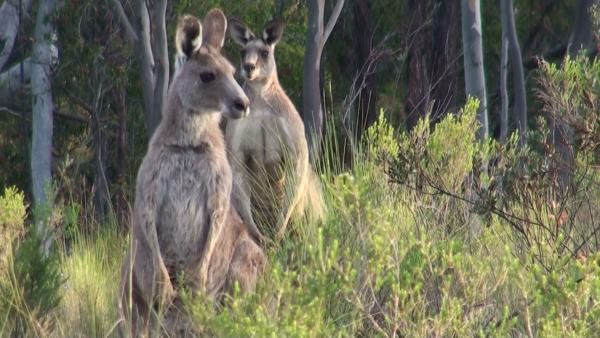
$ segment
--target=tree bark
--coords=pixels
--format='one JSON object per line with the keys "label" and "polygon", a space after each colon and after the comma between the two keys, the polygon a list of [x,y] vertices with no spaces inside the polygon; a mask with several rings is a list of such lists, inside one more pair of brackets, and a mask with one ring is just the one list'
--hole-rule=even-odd
{"label": "tree bark", "polygon": [[489,133],[485,79],[484,72],[481,23],[480,12],[480,4],[479,0],[461,0],[462,24],[463,49],[464,55],[465,87],[466,95],[478,98],[480,103],[477,113],[477,117],[480,127],[477,133],[478,139],[482,140],[487,138]]}
{"label": "tree bark", "polygon": [[134,18],[133,22],[128,18],[122,5],[119,0],[112,0],[126,35],[134,45],[139,64],[139,71],[141,76],[144,108],[146,115],[146,125],[149,138],[160,122],[167,96],[169,81],[169,65],[166,29],[166,21],[167,0],[136,0],[134,4]]}
{"label": "tree bark", "polygon": [[430,0],[408,0],[408,10],[412,13],[408,30],[411,34],[415,33],[415,38],[411,41],[410,46],[407,52],[407,63],[408,67],[407,76],[407,86],[406,108],[407,118],[406,123],[409,130],[416,125],[419,120],[427,114],[429,109],[431,89],[430,72],[430,60],[432,60],[431,37],[430,25],[427,24],[430,13],[431,4]]}
{"label": "tree bark", "polygon": [[57,5],[57,0],[48,0],[39,2],[36,22],[31,69],[31,79],[33,106],[32,129],[31,171],[34,202],[36,206],[44,205],[48,202],[45,189],[51,184],[52,143],[53,129],[53,101],[51,83],[51,67],[53,58],[52,39],[55,33],[52,18]]}
{"label": "tree bark", "polygon": [[501,58],[500,81],[501,108],[500,113],[500,139],[503,144],[507,141],[508,133],[508,115],[509,103],[507,83],[508,63],[508,39],[505,34],[506,30],[505,25],[505,16],[503,15],[501,16],[502,22],[502,29],[503,33],[501,36],[502,41],[501,44]]}
{"label": "tree bark", "polygon": [[323,111],[321,95],[320,74],[321,57],[324,46],[341,12],[345,0],[338,0],[326,25],[324,27],[324,8],[325,0],[309,0],[308,17],[307,38],[303,72],[304,77],[303,84],[303,114],[305,126],[305,131],[308,142],[310,157],[313,163],[318,156],[323,129]]}
{"label": "tree bark", "polygon": [[513,4],[512,0],[501,0],[501,12],[503,27],[503,41],[507,40],[511,58],[513,83],[514,107],[514,113],[517,123],[517,127],[519,134],[519,143],[522,147],[526,144],[527,122],[527,107],[522,55],[517,35],[514,17]]}
{"label": "tree bark", "polygon": [[19,31],[22,13],[28,13],[31,6],[31,0],[5,0],[0,8],[0,45],[4,44],[1,51],[0,49],[0,70],[2,70],[8,61],[14,46],[15,41]]}
{"label": "tree bark", "polygon": [[[354,0],[354,27],[356,40],[355,47],[357,69],[361,69],[368,61],[372,48],[372,40],[375,29],[372,14],[370,0]],[[372,124],[377,120],[377,85],[375,72],[364,72],[357,83],[364,83],[364,87],[360,89],[356,108],[355,123],[357,140],[360,140],[363,132]]]}
{"label": "tree bark", "polygon": [[444,116],[447,112],[456,106],[456,100],[458,88],[458,64],[460,53],[459,45],[460,27],[459,3],[454,0],[436,0],[433,23],[432,54],[433,58],[432,65],[432,78],[435,79],[432,89],[431,99],[433,100],[432,107],[432,119],[437,120]]}
{"label": "tree bark", "polygon": [[592,21],[589,11],[594,4],[598,4],[600,1],[596,0],[579,0],[576,10],[574,25],[569,41],[567,51],[568,54],[571,58],[575,58],[579,52],[585,49],[589,50],[594,48],[593,42]]}
{"label": "tree bark", "polygon": [[419,119],[429,112],[432,123],[440,119],[456,105],[457,86],[457,63],[460,53],[458,40],[459,30],[459,4],[453,0],[429,0],[425,1],[409,0],[408,7],[411,17],[408,31],[415,36],[410,43],[407,58],[408,69],[406,110],[408,114],[406,124],[409,129],[413,127]]}

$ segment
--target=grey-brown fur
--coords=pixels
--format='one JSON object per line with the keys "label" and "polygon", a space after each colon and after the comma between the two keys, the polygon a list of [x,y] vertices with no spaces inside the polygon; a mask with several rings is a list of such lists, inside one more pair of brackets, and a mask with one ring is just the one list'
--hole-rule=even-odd
{"label": "grey-brown fur", "polygon": [[219,127],[220,113],[232,119],[243,117],[248,113],[248,99],[233,77],[234,69],[220,53],[226,29],[226,18],[220,10],[211,10],[204,19],[204,31],[199,20],[190,16],[183,17],[179,23],[176,36],[177,48],[186,53],[187,58],[169,90],[168,101],[161,122],[151,140],[137,177],[130,250],[126,257],[122,275],[120,309],[122,318],[129,322],[132,335],[146,333],[156,312],[167,314],[165,324],[169,324],[180,302],[177,293],[176,279],[182,275],[184,285],[193,290],[204,290],[213,296],[225,290],[228,284],[237,279],[243,285],[252,287],[265,261],[264,253],[251,238],[246,228],[230,205],[232,176],[225,150],[225,143]]}
{"label": "grey-brown fur", "polygon": [[322,218],[324,213],[324,205],[321,194],[319,182],[308,161],[308,152],[303,123],[295,107],[279,83],[274,55],[275,47],[283,34],[283,25],[277,21],[268,22],[259,38],[243,23],[232,19],[229,23],[229,32],[233,39],[242,47],[241,72],[245,81],[243,87],[250,100],[250,115],[246,119],[228,121],[226,131],[230,162],[234,173],[235,186],[234,196],[236,207],[246,223],[253,224],[256,217],[262,218],[263,229],[267,230],[278,240],[284,236],[288,224],[293,214],[301,214],[307,211],[316,219]]}

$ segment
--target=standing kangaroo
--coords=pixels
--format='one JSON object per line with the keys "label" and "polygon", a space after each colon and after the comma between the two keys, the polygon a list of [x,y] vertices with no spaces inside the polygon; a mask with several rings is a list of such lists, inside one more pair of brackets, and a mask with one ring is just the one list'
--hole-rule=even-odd
{"label": "standing kangaroo", "polygon": [[250,115],[247,119],[227,121],[226,137],[234,178],[234,198],[236,207],[247,224],[253,224],[256,217],[277,241],[284,237],[288,223],[293,215],[308,212],[314,219],[321,219],[324,214],[324,205],[318,180],[309,163],[308,152],[303,123],[299,114],[281,86],[277,74],[274,51],[283,34],[283,24],[278,21],[272,21],[266,25],[259,39],[242,21],[230,19],[228,32],[235,42],[241,46],[241,73],[244,80],[243,88],[250,99]]}
{"label": "standing kangaroo", "polygon": [[130,249],[124,263],[121,286],[120,312],[124,319],[131,312],[131,328],[133,336],[147,332],[151,318],[155,319],[155,311],[169,313],[171,304],[178,300],[176,278],[182,277],[183,285],[193,290],[202,290],[214,294],[233,282],[239,281],[244,290],[252,289],[258,273],[265,261],[264,253],[250,237],[250,233],[230,204],[232,174],[227,158],[223,136],[218,124],[221,114],[231,119],[238,119],[248,114],[249,100],[234,78],[234,68],[220,53],[226,32],[227,20],[220,10],[215,9],[206,14],[203,26],[197,18],[186,15],[179,20],[176,35],[176,49],[187,56],[169,90],[167,105],[161,122],[154,134],[137,176]]}

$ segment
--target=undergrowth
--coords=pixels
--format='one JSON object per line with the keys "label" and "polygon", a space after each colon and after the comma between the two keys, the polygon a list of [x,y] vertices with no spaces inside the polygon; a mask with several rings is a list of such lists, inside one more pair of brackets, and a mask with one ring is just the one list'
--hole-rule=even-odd
{"label": "undergrowth", "polygon": [[[506,144],[475,139],[477,102],[469,101],[457,115],[450,114],[433,128],[426,118],[410,133],[397,133],[386,121],[384,111],[354,153],[350,170],[332,159],[341,158],[336,142],[328,141],[326,158],[320,170],[328,213],[323,224],[295,224],[301,229],[268,252],[268,267],[253,294],[235,293],[216,305],[197,294],[183,293],[184,304],[193,317],[196,331],[208,336],[288,336],[301,337],[328,336],[439,337],[473,336],[590,337],[600,332],[600,258],[596,236],[598,227],[599,175],[593,134],[580,141],[572,170],[574,181],[585,183],[558,190],[550,157],[542,151],[519,147],[516,135]],[[63,205],[63,233],[54,241],[55,254],[47,256],[46,271],[34,264],[23,265],[37,256],[35,238],[22,240],[26,218],[22,194],[9,189],[0,200],[0,225],[6,238],[17,247],[3,250],[0,321],[1,335],[70,336],[100,337],[117,335],[116,293],[127,237],[114,225],[102,225],[102,230],[91,234],[78,232],[74,220],[93,215],[76,215],[80,209],[74,200]],[[546,84],[560,86],[551,80],[567,76],[550,67]],[[586,110],[585,120],[595,128],[598,120],[590,114],[598,111]],[[544,145],[546,134],[542,131],[529,140]]]}

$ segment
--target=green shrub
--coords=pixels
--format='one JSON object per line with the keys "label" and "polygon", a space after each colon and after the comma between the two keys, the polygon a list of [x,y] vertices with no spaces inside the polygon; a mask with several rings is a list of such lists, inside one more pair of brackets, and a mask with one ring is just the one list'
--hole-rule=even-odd
{"label": "green shrub", "polygon": [[0,274],[6,273],[7,260],[9,255],[10,255],[13,241],[23,233],[26,214],[26,206],[24,200],[24,194],[13,187],[9,187],[4,189],[4,194],[0,198]]}

